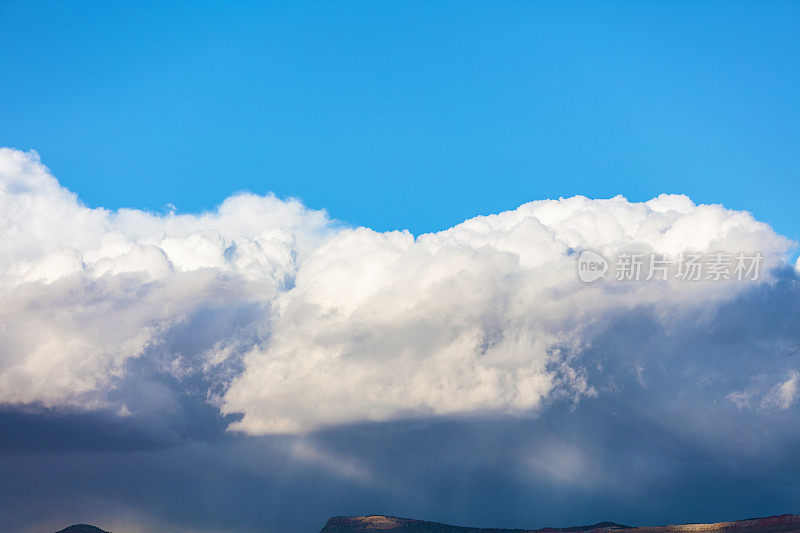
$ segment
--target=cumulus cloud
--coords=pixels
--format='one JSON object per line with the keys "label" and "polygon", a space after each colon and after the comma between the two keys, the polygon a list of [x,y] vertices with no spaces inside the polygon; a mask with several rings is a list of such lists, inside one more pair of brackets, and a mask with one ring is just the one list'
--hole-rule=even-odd
{"label": "cumulus cloud", "polygon": [[563,397],[575,399],[596,393],[575,354],[620,315],[642,306],[655,311],[669,321],[733,298],[743,284],[672,282],[586,285],[575,274],[576,250],[591,248],[610,257],[623,250],[654,251],[677,255],[683,250],[763,250],[770,268],[781,261],[787,242],[745,213],[728,211],[718,206],[695,206],[685,197],[664,196],[643,204],[633,204],[620,197],[597,201],[584,198],[529,203],[512,212],[472,219],[444,232],[415,237],[406,232],[378,233],[365,228],[342,230],[310,255],[299,269],[294,289],[278,295],[269,342],[255,347],[245,355],[246,372],[238,376],[225,396],[224,409],[245,414],[234,427],[253,433],[305,430],[322,424],[369,420],[375,421],[416,414],[452,414],[481,411],[516,413],[539,409],[548,399]]}
{"label": "cumulus cloud", "polygon": [[[142,401],[146,386],[134,387],[137,399],[123,394],[145,376],[165,375],[175,380],[200,379],[207,401],[240,418],[231,428],[254,434],[303,432],[329,425],[420,416],[474,413],[533,413],[556,401],[576,402],[602,393],[583,353],[621,317],[651,312],[665,328],[691,317],[702,320],[752,286],[774,281],[766,274],[756,282],[720,281],[581,282],[576,274],[576,257],[588,248],[610,259],[622,253],[761,253],[763,273],[784,265],[789,242],[747,213],[712,205],[696,205],[684,196],[667,195],[639,204],[620,197],[598,201],[581,197],[532,202],[498,215],[475,217],[445,231],[417,236],[404,231],[384,232],[344,226],[296,201],[239,193],[211,212],[193,215],[88,208],[54,179],[35,154],[1,149],[0,164],[0,403],[133,412],[164,407],[160,400]],[[797,375],[775,394],[780,401],[797,396]]]}
{"label": "cumulus cloud", "polygon": [[193,354],[195,367],[212,366],[242,341],[236,337],[250,324],[234,324],[209,347],[172,346],[164,353],[174,331],[200,313],[223,309],[222,315],[235,316],[243,307],[256,303],[267,307],[277,293],[292,286],[298,260],[310,251],[332,226],[325,212],[308,210],[297,201],[242,194],[229,198],[215,212],[198,215],[161,215],[126,209],[115,212],[83,206],[74,194],[64,189],[40,162],[37,154],[1,149],[0,160],[0,281],[2,332],[0,346],[0,402],[18,404],[38,403],[47,406],[71,406],[90,409],[109,405],[109,395],[126,376],[127,363],[135,357],[165,355],[173,363]]}

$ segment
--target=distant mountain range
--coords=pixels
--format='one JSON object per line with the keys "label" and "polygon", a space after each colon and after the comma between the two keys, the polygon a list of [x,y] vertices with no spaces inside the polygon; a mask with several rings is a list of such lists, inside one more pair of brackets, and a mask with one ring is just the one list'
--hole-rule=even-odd
{"label": "distant mountain range", "polygon": [[[375,515],[352,517],[334,517],[330,519],[320,533],[612,533],[620,533],[620,529],[627,533],[771,533],[800,532],[800,515],[785,514],[776,516],[718,523],[673,525],[653,527],[633,527],[611,522],[603,522],[591,525],[560,528],[524,529],[500,529],[464,527],[391,516]],[[109,533],[97,527],[84,524],[78,524],[66,528],[55,533]]]}
{"label": "distant mountain range", "polygon": [[376,515],[356,517],[332,517],[320,533],[572,533],[576,532],[593,533],[603,533],[624,531],[624,533],[711,533],[715,532],[728,533],[761,533],[800,532],[800,515],[785,515],[720,523],[675,525],[656,527],[634,527],[608,522],[604,522],[591,525],[562,528],[547,528],[530,530],[522,529],[494,529],[463,527],[390,516]]}

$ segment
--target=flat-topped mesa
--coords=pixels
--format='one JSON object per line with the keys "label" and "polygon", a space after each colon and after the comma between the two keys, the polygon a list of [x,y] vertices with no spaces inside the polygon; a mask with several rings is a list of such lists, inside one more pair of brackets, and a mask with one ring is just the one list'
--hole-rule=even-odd
{"label": "flat-topped mesa", "polygon": [[610,522],[603,522],[592,525],[561,528],[523,529],[502,529],[465,527],[390,516],[378,515],[351,517],[332,517],[320,533],[498,533],[605,533],[624,529],[626,533],[769,533],[800,532],[800,515],[785,514],[776,516],[735,521],[703,524],[692,524],[646,527],[632,527]]}

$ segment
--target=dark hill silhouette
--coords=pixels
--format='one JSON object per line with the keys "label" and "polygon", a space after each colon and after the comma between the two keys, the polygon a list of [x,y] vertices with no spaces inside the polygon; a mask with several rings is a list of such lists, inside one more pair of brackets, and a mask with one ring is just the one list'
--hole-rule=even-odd
{"label": "dark hill silhouette", "polygon": [[110,533],[92,525],[82,524],[76,524],[78,525],[73,525],[61,530],[55,533]]}

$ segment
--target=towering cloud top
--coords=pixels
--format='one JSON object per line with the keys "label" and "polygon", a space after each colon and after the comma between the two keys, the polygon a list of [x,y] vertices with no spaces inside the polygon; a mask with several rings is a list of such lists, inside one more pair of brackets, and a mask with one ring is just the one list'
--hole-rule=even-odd
{"label": "towering cloud top", "polygon": [[[470,219],[448,230],[416,237],[405,231],[383,232],[343,226],[296,201],[241,193],[226,200],[215,211],[197,215],[157,214],[130,209],[115,211],[87,208],[46,170],[36,154],[1,148],[0,152],[0,403],[78,409],[112,409],[121,416],[168,407],[187,387],[165,388],[164,381],[192,384],[224,413],[240,414],[232,428],[250,433],[303,432],[327,425],[425,415],[492,413],[534,413],[555,401],[574,401],[600,393],[587,372],[586,347],[620,317],[646,310],[665,323],[710,311],[756,285],[771,282],[769,271],[783,265],[790,243],[748,213],[728,210],[718,205],[696,205],[686,196],[664,195],[644,203],[632,203],[621,197],[598,201],[580,197],[527,203],[512,211]],[[705,257],[759,254],[761,275],[755,280],[660,277],[643,272],[641,280],[582,282],[576,274],[577,256],[586,249],[608,258],[656,255],[677,258],[688,251]],[[797,397],[796,374],[778,383],[775,406],[790,406]]]}

